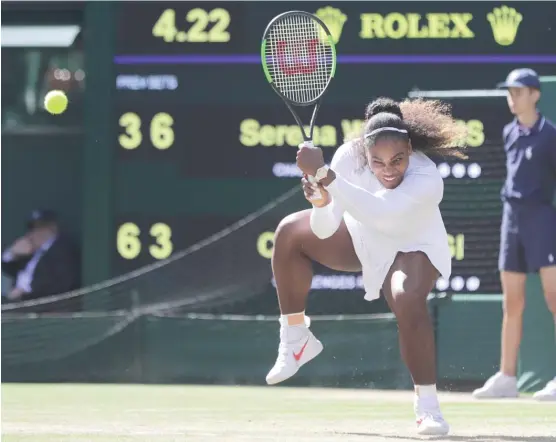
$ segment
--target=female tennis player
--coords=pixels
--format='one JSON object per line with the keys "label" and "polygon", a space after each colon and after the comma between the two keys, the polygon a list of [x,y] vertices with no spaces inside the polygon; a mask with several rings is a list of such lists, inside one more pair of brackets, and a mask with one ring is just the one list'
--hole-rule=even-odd
{"label": "female tennis player", "polygon": [[[437,101],[408,100],[399,104],[390,99],[381,98],[368,105],[363,134],[338,148],[329,168],[325,165],[321,149],[302,145],[297,155],[297,165],[304,174],[315,177],[318,185],[302,180],[305,196],[313,205],[312,209],[292,214],[281,221],[276,232],[272,264],[281,312],[280,342],[277,361],[266,377],[267,384],[276,384],[293,376],[301,366],[317,356],[324,347],[309,330],[309,319],[305,315],[306,298],[312,283],[312,260],[337,271],[362,272],[367,301],[377,299],[381,289],[398,322],[401,353],[415,384],[415,410],[419,434],[446,435],[449,428],[440,411],[436,390],[435,347],[433,328],[427,309],[426,300],[440,274],[448,279],[451,272],[451,258],[446,230],[438,207],[443,195],[443,181],[434,162],[426,155],[435,154],[465,158],[460,147],[466,130],[452,119],[448,106]],[[321,193],[321,200],[311,199],[317,187]]]}

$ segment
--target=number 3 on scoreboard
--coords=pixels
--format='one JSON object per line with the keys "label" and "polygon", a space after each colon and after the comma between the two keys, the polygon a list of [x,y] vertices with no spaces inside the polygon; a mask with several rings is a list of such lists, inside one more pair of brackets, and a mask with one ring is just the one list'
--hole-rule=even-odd
{"label": "number 3 on scoreboard", "polygon": [[[149,131],[151,144],[158,150],[165,150],[169,148],[174,144],[175,136],[172,126],[174,122],[173,118],[168,114],[163,112],[159,112],[152,118]],[[141,131],[141,119],[136,113],[130,112],[126,112],[119,118],[119,124],[121,128],[125,129],[125,132],[119,135],[118,140],[120,145],[123,149],[130,150],[136,149],[141,145],[143,138]]]}
{"label": "number 3 on scoreboard", "polygon": [[[141,232],[138,226],[134,223],[130,222],[126,222],[119,227],[116,236],[116,243],[118,252],[123,259],[130,260],[137,258],[141,251],[142,247],[141,241],[139,237]],[[158,260],[162,260],[167,258],[173,253],[172,230],[166,223],[156,223],[151,226],[149,232],[150,236],[155,239],[155,244],[149,245],[149,252],[152,257]]]}
{"label": "number 3 on scoreboard", "polygon": [[[230,34],[227,30],[230,23],[230,15],[227,10],[220,8],[216,8],[209,11],[199,8],[188,10],[185,19],[192,24],[188,31],[183,31],[176,28],[176,14],[174,9],[168,9],[164,10],[152,28],[152,35],[161,38],[167,43],[176,42],[200,42],[217,43],[228,42],[230,39]],[[210,22],[214,24],[210,30],[206,31]]]}

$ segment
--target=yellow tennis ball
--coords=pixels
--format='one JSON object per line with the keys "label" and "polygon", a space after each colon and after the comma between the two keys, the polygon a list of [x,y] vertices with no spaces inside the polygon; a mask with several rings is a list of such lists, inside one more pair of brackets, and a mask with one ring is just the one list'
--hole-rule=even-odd
{"label": "yellow tennis ball", "polygon": [[47,111],[52,114],[59,114],[63,113],[66,109],[68,104],[68,99],[64,92],[60,90],[52,90],[46,94],[44,101],[44,106]]}

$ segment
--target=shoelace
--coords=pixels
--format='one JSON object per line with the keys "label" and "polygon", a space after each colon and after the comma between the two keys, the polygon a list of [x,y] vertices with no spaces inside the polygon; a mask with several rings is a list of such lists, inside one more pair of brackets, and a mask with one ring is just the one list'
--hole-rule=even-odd
{"label": "shoelace", "polygon": [[278,350],[278,353],[277,362],[285,362],[288,352],[288,348],[287,343],[283,342],[280,342]]}
{"label": "shoelace", "polygon": [[414,412],[417,417],[418,422],[423,420],[427,417],[430,417],[434,419],[438,418],[439,419],[443,419],[443,417],[438,404],[431,403],[427,404],[420,401],[414,401]]}
{"label": "shoelace", "polygon": [[288,354],[287,330],[283,325],[280,330],[280,341],[279,345],[278,352],[277,362],[284,363]]}
{"label": "shoelace", "polygon": [[485,389],[486,387],[490,387],[493,385],[501,378],[500,374],[495,374],[489,378],[485,384]]}
{"label": "shoelace", "polygon": [[444,419],[439,411],[437,412],[426,412],[422,413],[416,421],[418,426],[419,425],[428,418],[433,420],[434,421],[441,421]]}
{"label": "shoelace", "polygon": [[295,342],[289,342],[288,339],[287,329],[283,326],[280,331],[280,341],[278,349],[278,353],[277,362],[281,363],[285,362],[290,349],[291,344],[295,345]]}

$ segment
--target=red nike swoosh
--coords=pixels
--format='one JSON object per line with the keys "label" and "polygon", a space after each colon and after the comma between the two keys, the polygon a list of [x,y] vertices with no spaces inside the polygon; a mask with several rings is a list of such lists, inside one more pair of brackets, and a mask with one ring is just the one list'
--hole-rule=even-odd
{"label": "red nike swoosh", "polygon": [[309,341],[309,337],[297,355],[294,351],[294,357],[296,361],[299,361],[302,356]]}

